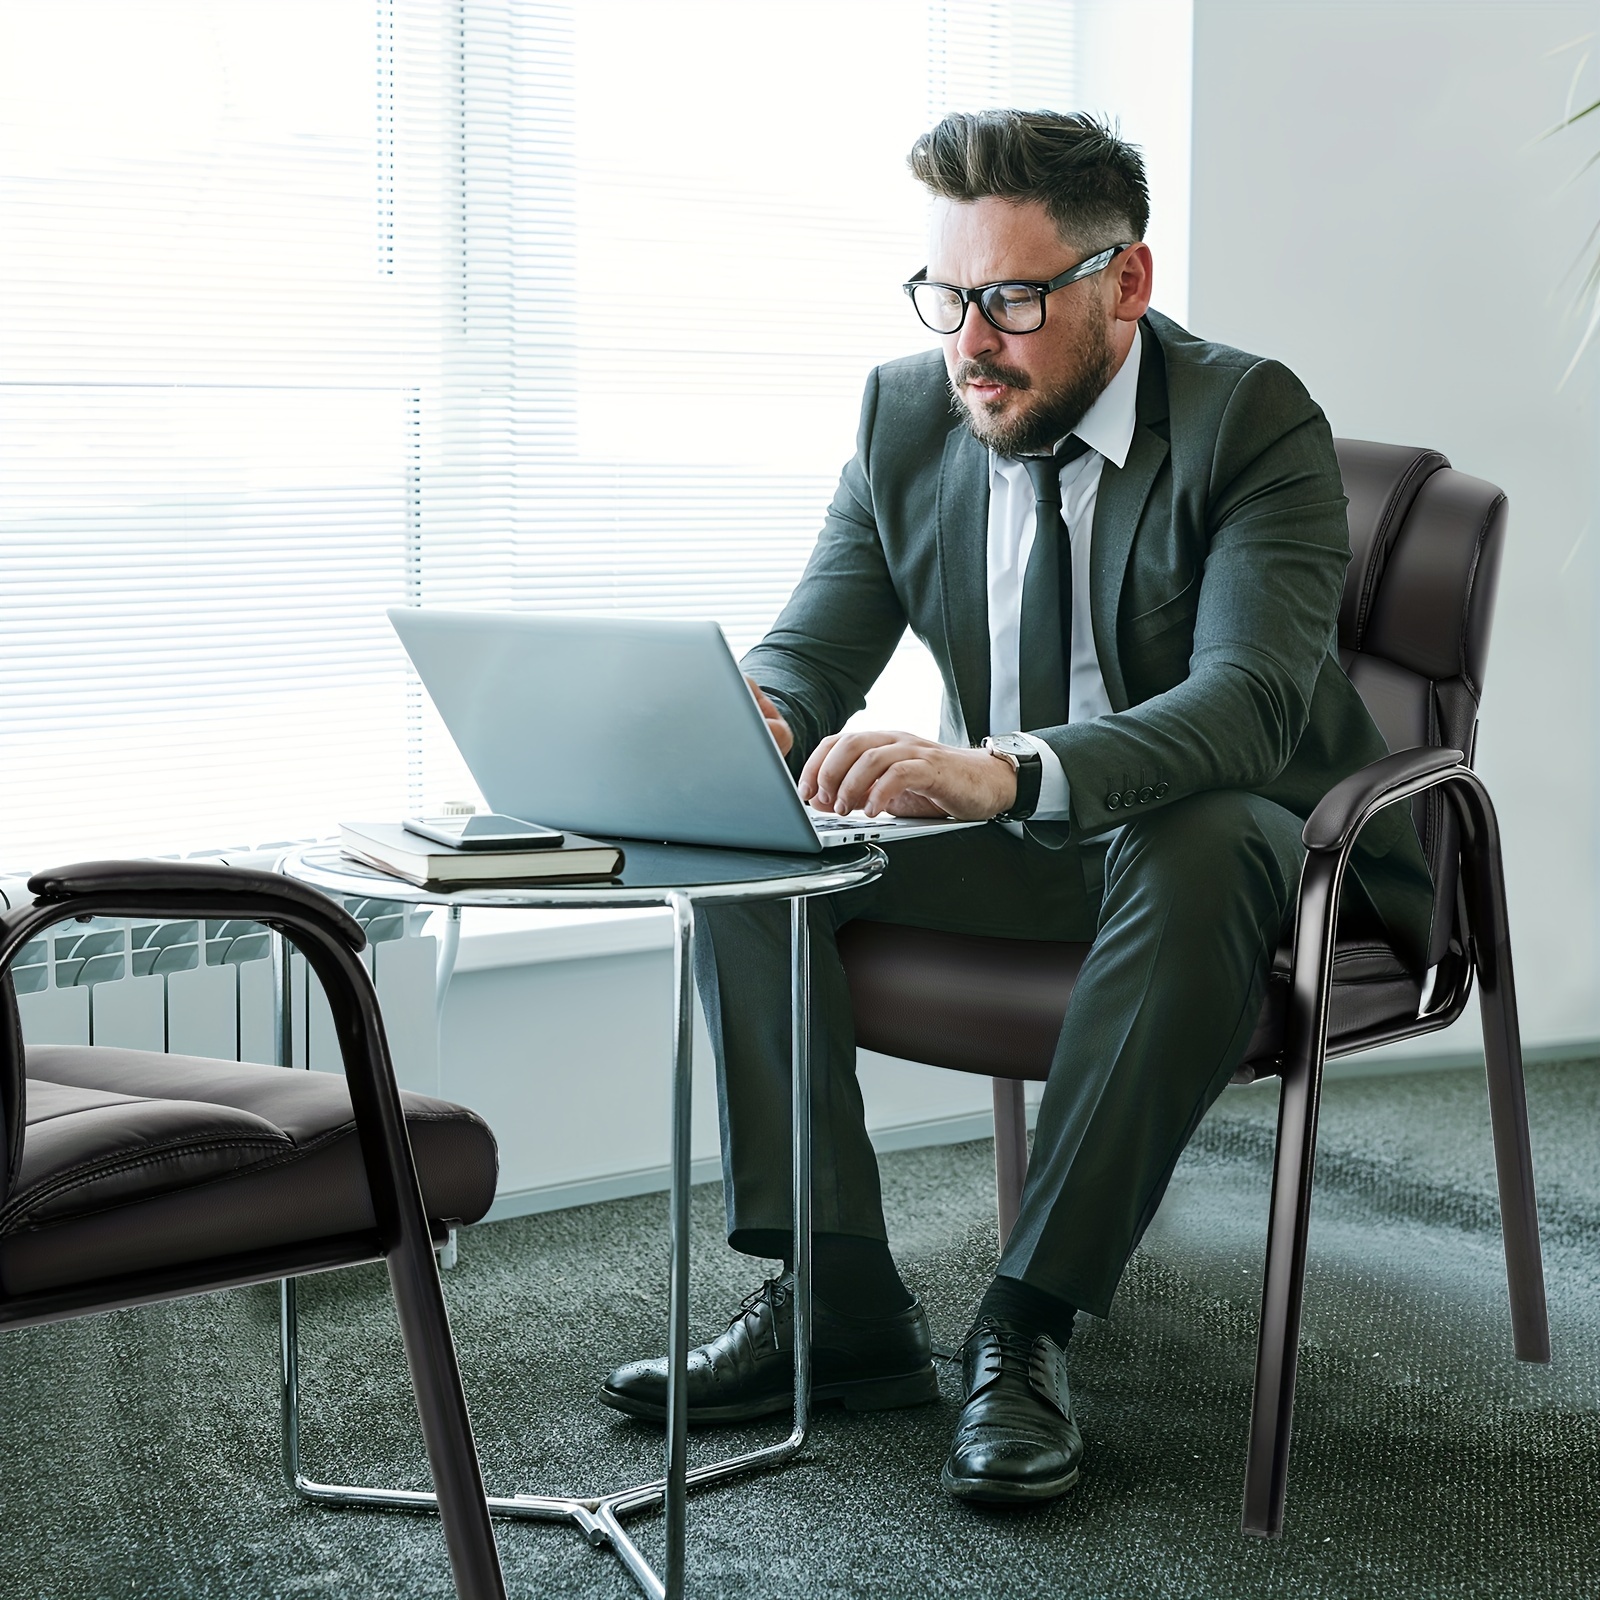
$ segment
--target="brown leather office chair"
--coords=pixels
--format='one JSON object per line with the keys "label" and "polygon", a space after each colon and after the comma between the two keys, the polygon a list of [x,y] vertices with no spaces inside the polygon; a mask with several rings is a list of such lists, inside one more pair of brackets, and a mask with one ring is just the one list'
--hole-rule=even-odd
{"label": "brown leather office chair", "polygon": [[[1282,1528],[1318,1105],[1324,1060],[1445,1027],[1460,1015],[1478,978],[1516,1356],[1548,1361],[1549,1341],[1498,830],[1489,796],[1470,766],[1506,521],[1506,497],[1493,485],[1457,472],[1435,451],[1342,439],[1336,443],[1347,495],[1352,549],[1338,625],[1341,660],[1394,753],[1335,785],[1308,820],[1294,940],[1278,952],[1260,1020],[1235,1082],[1277,1073],[1283,1079],[1243,1516],[1245,1532],[1275,1538]],[[1002,1244],[1016,1217],[1027,1161],[1022,1083],[1046,1080],[1063,1017],[1088,945],[989,939],[857,921],[841,929],[839,943],[854,1001],[858,1044],[887,1055],[993,1077],[999,1224]],[[1335,929],[1340,886],[1355,836],[1376,810],[1410,800],[1436,884],[1431,983],[1425,986],[1381,939],[1343,937]]]}
{"label": "brown leather office chair", "polygon": [[[367,940],[353,917],[317,891],[272,874],[192,862],[92,862],[40,874],[28,883],[35,900],[0,918],[0,1330],[381,1259],[387,1262],[458,1594],[465,1600],[503,1600],[505,1592],[433,1251],[452,1223],[478,1220],[493,1200],[498,1165],[493,1136],[481,1119],[458,1105],[397,1091],[373,984],[357,955]],[[247,919],[279,931],[304,954],[325,989],[340,1043],[345,1077],[91,1045],[24,1047],[8,970],[21,948],[54,923],[91,916]]]}

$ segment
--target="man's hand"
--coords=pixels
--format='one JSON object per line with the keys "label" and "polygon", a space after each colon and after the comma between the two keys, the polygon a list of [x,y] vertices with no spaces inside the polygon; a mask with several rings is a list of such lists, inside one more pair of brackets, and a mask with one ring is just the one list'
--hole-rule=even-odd
{"label": "man's hand", "polygon": [[776,705],[755,681],[746,675],[745,680],[755,698],[769,732],[777,745],[780,754],[786,757],[793,745],[793,733]]}
{"label": "man's hand", "polygon": [[798,783],[801,798],[817,808],[843,814],[854,810],[912,817],[950,816],[962,820],[985,820],[1009,808],[1016,799],[1016,774],[1010,764],[981,749],[946,746],[920,736],[899,732],[846,732],[824,738],[807,762]]}

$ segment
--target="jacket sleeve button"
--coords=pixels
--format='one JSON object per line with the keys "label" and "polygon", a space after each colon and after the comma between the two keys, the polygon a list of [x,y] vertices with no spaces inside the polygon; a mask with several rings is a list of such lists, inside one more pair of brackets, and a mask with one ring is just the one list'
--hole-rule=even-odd
{"label": "jacket sleeve button", "polygon": [[1114,792],[1107,796],[1106,801],[1107,809],[1114,810],[1120,807],[1121,803],[1121,794]]}
{"label": "jacket sleeve button", "polygon": [[1137,792],[1131,788],[1122,795],[1122,803],[1125,808],[1134,805],[1137,801]]}
{"label": "jacket sleeve button", "polygon": [[1168,791],[1169,785],[1165,782],[1160,782],[1155,786],[1154,793],[1156,799],[1163,798]]}
{"label": "jacket sleeve button", "polygon": [[1152,786],[1146,786],[1141,788],[1138,794],[1138,802],[1141,804],[1148,803],[1153,796],[1154,792]]}

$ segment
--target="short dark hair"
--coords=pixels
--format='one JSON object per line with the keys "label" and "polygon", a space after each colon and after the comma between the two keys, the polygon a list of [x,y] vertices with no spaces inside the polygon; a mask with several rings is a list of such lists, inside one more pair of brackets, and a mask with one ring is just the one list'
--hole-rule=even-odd
{"label": "short dark hair", "polygon": [[1149,218],[1149,196],[1143,158],[1138,148],[1122,140],[1114,124],[1088,114],[992,110],[978,113],[953,113],[917,140],[907,159],[913,175],[936,195],[961,202],[991,197],[1043,204],[1064,240],[1084,250],[1143,239]]}

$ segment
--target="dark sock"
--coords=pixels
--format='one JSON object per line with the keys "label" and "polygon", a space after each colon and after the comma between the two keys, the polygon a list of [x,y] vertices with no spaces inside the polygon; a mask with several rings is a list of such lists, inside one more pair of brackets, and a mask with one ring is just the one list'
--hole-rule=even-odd
{"label": "dark sock", "polygon": [[1046,1334],[1064,1349],[1070,1338],[1077,1309],[1070,1303],[1023,1281],[1003,1276],[995,1276],[980,1302],[975,1321],[986,1317],[1009,1322],[1028,1335]]}
{"label": "dark sock", "polygon": [[901,1279],[885,1242],[860,1236],[822,1233],[813,1236],[813,1267],[816,1292],[831,1305],[854,1316],[870,1317],[887,1316],[904,1310],[913,1304],[913,1297]]}
{"label": "dark sock", "polygon": [[729,1246],[739,1253],[768,1260],[782,1260],[786,1267],[791,1266],[792,1236],[788,1230],[743,1228],[732,1231],[728,1237]]}
{"label": "dark sock", "polygon": [[[837,1310],[864,1317],[889,1316],[912,1305],[913,1297],[902,1281],[885,1241],[845,1234],[818,1233],[813,1236],[813,1286],[816,1294]],[[787,1270],[793,1267],[792,1236],[786,1231],[770,1229],[740,1229],[730,1236],[730,1245],[739,1252],[771,1259],[782,1259]]]}

